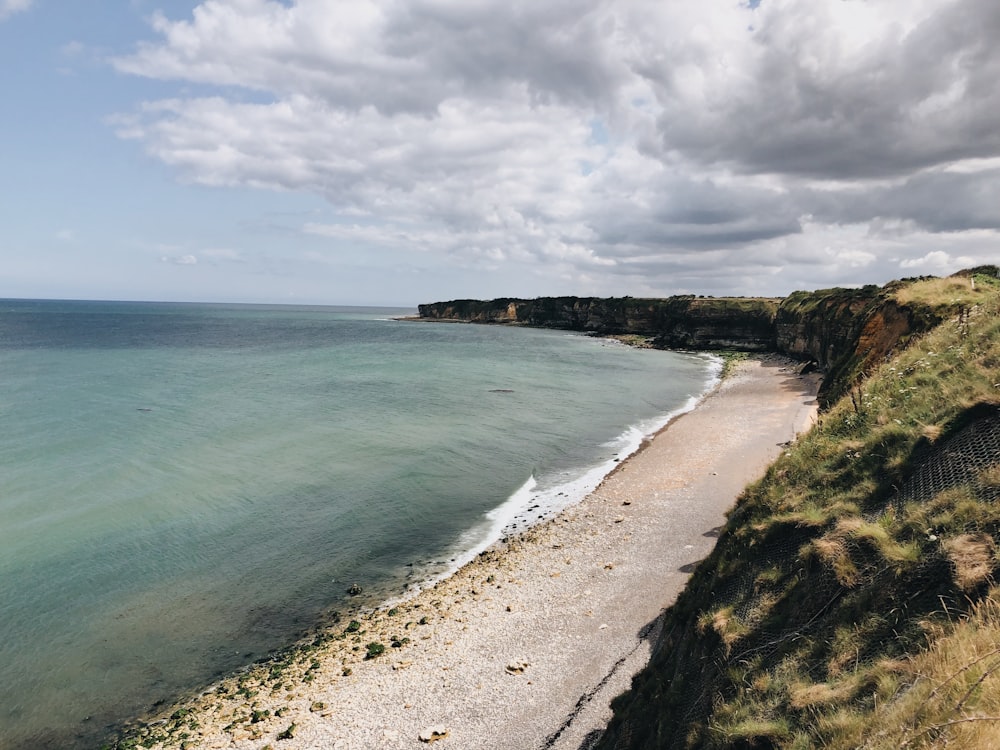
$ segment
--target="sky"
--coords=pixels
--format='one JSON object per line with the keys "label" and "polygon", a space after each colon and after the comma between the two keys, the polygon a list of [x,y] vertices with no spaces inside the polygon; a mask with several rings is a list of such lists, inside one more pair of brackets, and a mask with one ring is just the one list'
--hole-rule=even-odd
{"label": "sky", "polygon": [[769,295],[953,272],[1000,259],[1000,5],[990,0],[208,0],[0,0],[0,297],[397,305],[461,298],[558,296]]}

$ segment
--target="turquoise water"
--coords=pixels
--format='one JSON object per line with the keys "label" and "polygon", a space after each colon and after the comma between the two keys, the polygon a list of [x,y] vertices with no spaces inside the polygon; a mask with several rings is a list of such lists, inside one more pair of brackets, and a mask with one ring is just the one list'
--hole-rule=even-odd
{"label": "turquoise water", "polygon": [[612,342],[553,331],[395,321],[405,310],[128,303],[0,301],[0,662],[0,748],[92,747],[110,725],[293,642],[331,611],[358,605],[344,594],[354,582],[364,587],[367,606],[401,595],[406,589],[446,573],[500,536],[577,499],[673,412],[688,407],[716,373],[716,364],[702,357],[627,348]]}

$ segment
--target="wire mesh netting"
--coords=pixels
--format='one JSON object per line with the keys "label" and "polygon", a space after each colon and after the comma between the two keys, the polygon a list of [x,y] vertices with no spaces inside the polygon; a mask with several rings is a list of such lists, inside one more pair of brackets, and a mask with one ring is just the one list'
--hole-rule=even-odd
{"label": "wire mesh netting", "polygon": [[974,418],[943,445],[930,450],[905,482],[891,502],[899,511],[910,502],[928,502],[944,491],[966,485],[979,500],[993,503],[1000,498],[1000,484],[986,480],[987,471],[1000,463],[1000,413],[990,407],[981,407],[976,410],[978,418]]}
{"label": "wire mesh netting", "polygon": [[[717,613],[713,622],[699,621],[699,626],[720,633],[723,643],[705,649],[691,633],[681,636],[680,629],[694,623],[666,625],[660,647],[698,651],[696,660],[679,653],[667,658],[671,674],[663,675],[661,691],[671,694],[670,704],[675,718],[665,724],[674,727],[673,737],[658,736],[656,747],[686,747],[691,739],[684,734],[694,724],[709,718],[721,684],[730,684],[733,676],[752,666],[765,669],[776,664],[785,652],[799,648],[806,640],[829,637],[831,609],[843,608],[836,616],[841,623],[855,611],[863,616],[866,606],[885,607],[888,601],[900,619],[941,606],[963,608],[969,599],[952,582],[953,570],[944,545],[927,531],[931,544],[923,545],[918,561],[902,568],[878,554],[869,540],[833,530],[800,529],[792,525],[771,527],[745,551],[754,564],[733,566],[737,573],[715,577],[712,590],[699,592],[701,613]],[[894,523],[915,505],[932,502],[945,492],[960,490],[980,504],[1000,501],[1000,409],[989,404],[968,409],[956,423],[962,426],[935,444],[926,442],[914,452],[908,476],[888,499],[867,508],[865,521]],[[617,727],[614,750],[632,747],[630,736],[642,734],[633,715]],[[853,658],[861,662],[886,650],[885,639],[872,638]],[[829,561],[839,555],[849,560],[850,580]],[[816,659],[813,679],[826,680],[827,659]],[[998,528],[965,528],[997,537]],[[735,620],[731,638],[726,638],[726,617]],[[885,637],[892,639],[895,625],[888,617]],[[805,553],[806,549],[816,550],[820,544],[827,556]],[[808,647],[822,651],[822,644]]]}

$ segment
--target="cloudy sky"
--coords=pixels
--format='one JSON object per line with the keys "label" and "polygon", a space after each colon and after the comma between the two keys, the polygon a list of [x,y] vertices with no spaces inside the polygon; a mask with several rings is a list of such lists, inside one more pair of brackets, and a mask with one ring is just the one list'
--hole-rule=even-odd
{"label": "cloudy sky", "polygon": [[870,283],[923,274],[941,275],[1000,258],[1000,5],[991,0],[290,0],[107,0],[96,4],[53,0],[0,0],[0,296],[412,305],[447,298],[556,295],[785,294],[793,290]]}

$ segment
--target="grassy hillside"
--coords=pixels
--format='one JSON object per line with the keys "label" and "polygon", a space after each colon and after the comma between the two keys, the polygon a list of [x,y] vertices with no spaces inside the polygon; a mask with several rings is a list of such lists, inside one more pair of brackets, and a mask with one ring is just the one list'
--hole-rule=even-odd
{"label": "grassy hillside", "polygon": [[731,514],[714,551],[700,566],[668,616],[652,661],[615,705],[615,716],[599,748],[847,748],[1000,747],[1000,587],[994,582],[1000,537],[1000,284],[993,275],[905,283],[892,290],[901,305],[951,311],[944,322],[868,374],[821,416],[820,424],[786,451],[760,481],[746,490]]}

